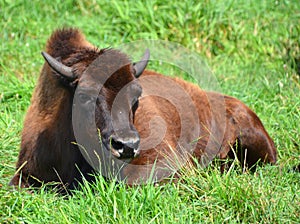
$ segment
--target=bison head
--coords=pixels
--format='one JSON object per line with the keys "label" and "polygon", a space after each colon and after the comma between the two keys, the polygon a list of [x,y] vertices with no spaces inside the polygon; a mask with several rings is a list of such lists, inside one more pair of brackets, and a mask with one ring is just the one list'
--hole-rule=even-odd
{"label": "bison head", "polygon": [[121,159],[133,158],[139,154],[140,137],[136,129],[133,124],[135,112],[138,106],[138,100],[142,93],[142,89],[137,79],[142,73],[147,65],[150,55],[148,48],[141,60],[137,63],[131,63],[126,55],[117,50],[111,49],[103,49],[91,60],[76,60],[76,56],[71,56],[62,62],[58,59],[56,59],[44,52],[42,54],[46,61],[52,69],[55,74],[66,84],[70,87],[73,98],[73,111],[75,107],[77,112],[72,114],[73,128],[80,132],[80,136],[79,142],[88,142],[83,146],[92,148],[96,145],[92,143],[95,139],[95,131],[99,130],[97,137],[100,136],[103,148],[107,149],[114,156]]}

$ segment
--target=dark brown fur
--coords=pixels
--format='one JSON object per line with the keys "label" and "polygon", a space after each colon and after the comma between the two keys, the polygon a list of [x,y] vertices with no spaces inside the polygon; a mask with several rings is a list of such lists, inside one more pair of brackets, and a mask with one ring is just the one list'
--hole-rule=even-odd
{"label": "dark brown fur", "polygon": [[[21,148],[17,165],[17,170],[21,168],[11,181],[11,184],[16,186],[20,183],[22,187],[27,187],[30,185],[38,186],[43,182],[61,182],[71,184],[75,178],[80,180],[81,176],[75,165],[76,164],[83,174],[88,173],[92,171],[91,167],[86,163],[77,147],[71,143],[75,141],[71,120],[72,94],[60,81],[53,73],[47,63],[45,63],[40,76],[31,100],[31,104],[27,112],[22,133]],[[64,63],[70,66],[74,65],[76,70],[81,73],[84,67],[81,63],[79,68],[76,62],[83,61],[88,64],[92,62],[100,53],[98,50],[88,44],[78,30],[70,29],[55,32],[48,41],[46,51],[55,57],[59,57]]]}
{"label": "dark brown fur", "polygon": [[[57,77],[47,63],[45,63],[31,100],[31,104],[27,112],[22,133],[21,149],[17,165],[17,172],[11,181],[12,185],[27,187],[31,185],[38,186],[43,182],[61,182],[68,185],[72,185],[76,179],[80,182],[82,177],[80,172],[88,179],[89,173],[93,173],[93,169],[85,160],[76,145],[71,143],[76,141],[72,128],[72,103],[74,91],[67,81]],[[211,150],[217,150],[219,158],[233,157],[232,148],[236,146],[242,152],[247,151],[246,160],[248,166],[252,166],[259,160],[270,163],[276,163],[276,149],[273,142],[264,128],[261,122],[254,112],[237,99],[217,93],[202,91],[199,87],[179,79],[168,78],[184,88],[191,98],[196,107],[200,123],[201,135],[194,151],[193,155],[200,160],[208,141],[210,130],[215,130],[212,134],[225,133],[223,141],[215,144]],[[139,156],[130,162],[134,165],[142,165],[149,164],[169,153],[170,148],[176,148],[181,129],[179,115],[173,105],[164,99],[152,95],[141,99],[135,115],[134,125],[142,139],[150,135],[150,128],[148,123],[155,115],[163,118],[167,125],[167,132],[163,140],[154,148],[142,152]],[[48,41],[46,50],[49,54],[58,59],[64,64],[73,68],[79,78],[88,65],[98,57],[105,50],[99,50],[87,42],[82,34],[77,29],[64,29],[55,32]],[[106,99],[111,106],[114,96],[120,88],[133,79],[131,75],[123,75],[121,79],[119,75],[115,75],[106,83],[110,88]],[[139,178],[143,170],[133,170],[129,167],[124,170],[124,174],[130,174],[133,181]],[[149,71],[145,71],[141,77],[164,77],[160,74]],[[222,113],[214,108],[225,102],[226,117],[222,117]],[[130,74],[130,65],[124,68],[123,73]],[[243,162],[244,156],[238,153],[238,158]]]}

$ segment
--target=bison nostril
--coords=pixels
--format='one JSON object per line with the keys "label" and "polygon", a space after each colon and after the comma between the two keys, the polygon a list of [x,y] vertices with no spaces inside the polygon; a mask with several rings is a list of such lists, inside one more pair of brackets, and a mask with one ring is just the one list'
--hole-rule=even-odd
{"label": "bison nostril", "polygon": [[138,152],[139,144],[139,139],[135,138],[131,138],[125,139],[119,137],[113,136],[112,135],[110,143],[111,149],[114,152],[118,154],[118,157],[125,158],[132,158],[136,156],[137,156]]}
{"label": "bison nostril", "polygon": [[123,148],[124,146],[125,145],[121,142],[114,139],[111,139],[111,145],[114,149],[119,150]]}

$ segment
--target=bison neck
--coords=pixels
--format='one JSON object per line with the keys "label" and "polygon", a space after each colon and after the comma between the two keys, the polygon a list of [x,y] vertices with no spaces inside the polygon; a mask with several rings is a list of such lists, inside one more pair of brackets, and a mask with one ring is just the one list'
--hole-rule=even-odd
{"label": "bison neck", "polygon": [[[34,176],[35,178],[44,182],[56,181],[71,184],[75,178],[80,178],[80,174],[76,166],[80,169],[86,169],[85,165],[86,163],[79,151],[77,146],[73,144],[75,140],[72,127],[72,93],[63,86],[59,84],[55,77],[49,77],[45,78],[46,73],[42,73],[39,82],[32,98],[31,106],[29,108],[25,120],[22,134],[21,149],[17,166],[20,167],[26,163],[22,170],[24,176]],[[37,185],[34,182],[29,184]]]}

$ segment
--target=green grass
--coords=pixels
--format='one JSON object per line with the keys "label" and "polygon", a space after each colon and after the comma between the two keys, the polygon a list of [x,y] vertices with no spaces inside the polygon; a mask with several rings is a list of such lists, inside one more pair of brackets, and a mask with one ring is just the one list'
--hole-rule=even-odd
{"label": "green grass", "polygon": [[[155,1],[57,1],[10,1],[0,0],[0,40],[0,172],[0,223],[19,223],[92,223],[202,223],[300,223],[300,174],[288,171],[293,166],[300,163],[300,78],[299,74],[300,54],[300,2],[296,0],[292,1],[207,1],[172,2],[163,0]],[[158,39],[176,42],[201,55],[219,81],[223,93],[237,97],[248,105],[256,112],[273,138],[278,149],[279,157],[278,165],[261,167],[253,174],[247,173],[243,174],[236,168],[222,176],[216,168],[210,167],[204,170],[198,169],[186,172],[179,183],[168,183],[162,186],[149,185],[131,188],[113,183],[107,183],[101,178],[93,185],[87,184],[73,195],[63,197],[45,189],[37,190],[32,194],[25,191],[15,191],[6,186],[14,172],[15,164],[18,155],[23,119],[41,67],[44,62],[40,54],[44,48],[47,39],[53,30],[65,26],[75,26],[81,29],[92,43],[99,47],[118,46],[135,40],[146,39]],[[177,69],[153,62],[148,66],[165,74],[176,75]]]}

